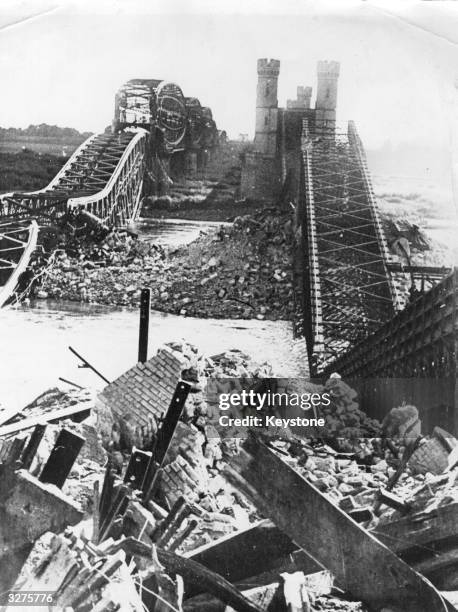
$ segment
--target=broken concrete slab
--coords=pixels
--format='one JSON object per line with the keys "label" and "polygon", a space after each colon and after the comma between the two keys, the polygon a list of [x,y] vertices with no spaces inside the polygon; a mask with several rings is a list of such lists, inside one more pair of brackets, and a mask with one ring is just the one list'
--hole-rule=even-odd
{"label": "broken concrete slab", "polygon": [[0,566],[2,570],[0,577],[0,590],[8,590],[15,580],[36,539],[48,531],[58,533],[62,531],[69,525],[74,525],[82,519],[83,514],[73,501],[52,485],[42,483],[37,479],[24,470],[15,471],[2,469],[0,475]]}

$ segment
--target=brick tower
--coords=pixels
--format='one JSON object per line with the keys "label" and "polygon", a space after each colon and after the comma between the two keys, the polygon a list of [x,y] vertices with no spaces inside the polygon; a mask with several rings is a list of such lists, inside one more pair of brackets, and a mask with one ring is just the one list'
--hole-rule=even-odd
{"label": "brick tower", "polygon": [[318,61],[317,74],[318,79],[317,86],[317,93],[315,109],[316,109],[316,127],[317,131],[334,133],[336,117],[337,93],[337,84],[340,68],[339,62],[331,61]]}
{"label": "brick tower", "polygon": [[257,87],[255,138],[254,142],[256,150],[266,155],[275,156],[276,152],[277,142],[278,106],[277,92],[279,71],[280,71],[280,61],[273,59],[259,59],[257,63],[258,82]]}

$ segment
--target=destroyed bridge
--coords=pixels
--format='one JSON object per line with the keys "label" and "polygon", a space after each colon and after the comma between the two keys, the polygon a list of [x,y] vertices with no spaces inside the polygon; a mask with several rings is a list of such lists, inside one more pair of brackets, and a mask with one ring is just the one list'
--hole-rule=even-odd
{"label": "destroyed bridge", "polygon": [[[180,419],[190,392],[199,394],[202,389],[184,378],[199,367],[216,377],[218,356],[202,359],[174,342],[139,363],[105,387],[94,407],[86,396],[79,401],[52,389],[57,405],[42,411],[44,397],[36,400],[29,411],[0,422],[0,589],[3,595],[20,584],[18,593],[48,593],[47,603],[78,612],[118,610],[267,612],[267,610],[312,610],[309,595],[330,595],[334,578],[340,592],[367,604],[373,612],[451,612],[457,609],[449,598],[456,589],[458,515],[453,486],[458,474],[458,441],[438,427],[421,447],[420,435],[391,475],[385,458],[373,464],[358,463],[356,453],[339,453],[319,439],[316,447],[249,435],[224,462],[190,420]],[[402,266],[391,258],[371,185],[363,147],[352,121],[345,131],[337,130],[335,116],[339,64],[320,61],[316,107],[310,108],[311,88],[301,87],[286,109],[277,108],[278,60],[259,60],[255,149],[246,155],[242,170],[241,194],[268,202],[282,201],[295,212],[293,278],[297,302],[297,333],[305,337],[311,375],[327,377],[332,371],[351,379],[370,406],[389,406],[392,398],[415,401],[429,426],[442,419],[456,431],[457,272]],[[159,81],[129,81],[117,96],[113,132],[93,136],[76,153],[46,189],[33,193],[1,196],[5,240],[21,249],[36,242],[36,222],[27,241],[11,227],[35,219],[42,224],[75,209],[99,225],[120,227],[136,217],[144,182],[166,182],[171,163],[197,165],[216,142],[216,125],[196,99],[184,99],[177,86]],[[92,479],[86,513],[62,491],[70,479],[76,491],[96,463],[104,468],[104,477]],[[126,465],[116,466],[114,452],[109,461],[99,436],[112,442],[122,423],[129,437],[130,455]],[[409,476],[414,489],[408,503],[392,491],[410,461],[427,463],[419,481]],[[253,510],[264,517],[241,530],[234,511]],[[57,534],[47,548],[44,541],[33,543],[48,531]],[[188,540],[198,531],[207,537],[199,547]],[[386,521],[373,520],[382,506],[389,508]],[[238,363],[223,374],[234,378],[241,371]],[[410,295],[401,288],[410,280]],[[151,438],[151,420],[157,422]]]}
{"label": "destroyed bridge", "polygon": [[[363,406],[374,416],[381,417],[385,406],[404,402],[417,404],[428,427],[436,424],[458,431],[457,347],[457,270],[412,265],[411,261],[401,262],[388,248],[371,183],[363,145],[352,120],[344,131],[336,125],[337,85],[340,68],[338,62],[319,62],[315,108],[311,108],[312,87],[299,86],[297,100],[288,100],[286,109],[278,108],[277,87],[280,65],[278,60],[259,59],[254,150],[245,153],[240,188],[241,196],[268,202],[282,201],[295,208],[295,235],[293,277],[298,316],[296,322],[297,333],[306,338],[310,375],[317,377],[337,372],[349,379],[361,394]],[[80,214],[101,227],[123,227],[138,217],[142,195],[166,193],[171,175],[195,174],[218,144],[218,132],[210,109],[202,106],[196,98],[184,96],[179,86],[168,81],[135,79],[122,86],[115,98],[115,111],[111,130],[92,136],[80,146],[48,186],[34,193],[11,193],[0,196],[0,216],[10,233],[12,220],[36,219],[41,224],[51,222],[62,215]],[[0,246],[10,247],[11,238],[5,232]]]}
{"label": "destroyed bridge", "polygon": [[427,430],[438,424],[456,433],[458,429],[457,353],[458,349],[458,270],[413,265],[409,258],[404,262],[391,253],[386,240],[368,169],[364,148],[353,121],[349,121],[345,130],[336,123],[337,89],[340,66],[338,62],[318,61],[315,109],[311,107],[312,87],[298,86],[296,100],[288,100],[286,109],[278,107],[277,90],[280,62],[273,59],[259,59],[254,151],[247,153],[242,171],[241,188],[243,195],[269,201],[274,193],[295,209],[294,282],[297,304],[297,333],[306,339],[310,372],[313,377],[322,377],[337,372],[359,391],[363,408],[372,416],[382,419],[389,406],[411,403],[417,406]]}
{"label": "destroyed bridge", "polygon": [[78,148],[48,186],[35,192],[3,194],[0,198],[0,219],[27,218],[34,217],[43,222],[51,222],[68,213],[82,213],[95,223],[107,227],[124,227],[138,217],[142,193],[159,193],[167,187],[171,166],[195,171],[202,166],[208,153],[218,143],[218,133],[211,109],[202,106],[197,98],[184,96],[180,87],[173,83],[161,80],[133,79],[122,86],[115,98],[115,113],[111,128],[102,133],[92,135]]}

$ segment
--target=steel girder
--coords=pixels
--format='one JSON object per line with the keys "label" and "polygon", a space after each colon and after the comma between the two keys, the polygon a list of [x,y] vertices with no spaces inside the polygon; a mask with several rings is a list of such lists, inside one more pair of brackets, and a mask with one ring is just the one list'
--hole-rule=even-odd
{"label": "steel girder", "polygon": [[331,137],[316,137],[308,135],[307,122],[304,121],[302,148],[304,213],[303,226],[303,237],[306,244],[308,269],[308,317],[311,369],[316,373],[373,331],[382,323],[392,317],[401,306],[387,266],[387,249],[365,161],[364,151],[353,124],[349,124],[348,134],[336,134]]}
{"label": "steel girder", "polygon": [[379,326],[377,330],[342,356],[326,370],[327,375],[335,367],[339,373],[349,378],[443,378],[458,379],[458,335],[458,268],[455,268],[429,291],[421,295],[403,310]]}
{"label": "steel girder", "polygon": [[26,270],[31,256],[36,247],[38,235],[38,227],[36,222],[28,220],[24,221],[20,220],[0,223],[0,308],[8,301],[15,290],[22,274]]}
{"label": "steel girder", "polygon": [[169,154],[184,148],[184,141],[187,125],[188,116],[185,99],[181,89],[176,83],[154,79],[133,79],[124,84],[116,94],[114,123],[115,131],[129,126],[134,127],[141,127],[149,131],[156,127],[161,133],[163,152]]}
{"label": "steel girder", "polygon": [[39,191],[28,193],[11,193],[0,196],[0,217],[15,218],[26,218],[35,217],[45,222],[55,220],[72,210],[85,210],[96,216],[101,224],[120,226],[135,218],[138,212],[146,161],[147,131],[140,129],[115,134],[105,133],[91,136],[81,145],[47,187]]}

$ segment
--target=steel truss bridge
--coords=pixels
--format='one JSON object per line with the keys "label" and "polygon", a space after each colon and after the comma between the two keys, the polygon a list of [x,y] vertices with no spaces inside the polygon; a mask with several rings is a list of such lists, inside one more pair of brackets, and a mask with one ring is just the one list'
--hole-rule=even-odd
{"label": "steel truss bridge", "polygon": [[93,217],[99,224],[107,226],[121,226],[135,218],[138,212],[145,168],[145,157],[148,133],[141,129],[113,134],[99,134],[89,137],[75,152],[47,187],[41,190],[30,193],[12,193],[1,196],[1,215],[8,218],[20,218],[31,217],[39,219],[43,223],[54,221],[71,212],[84,211]]}
{"label": "steel truss bridge", "polygon": [[378,417],[383,416],[387,406],[402,401],[416,405],[421,411],[423,420],[431,427],[437,425],[458,433],[458,267],[428,291],[422,294],[404,309],[386,322],[327,367],[322,373],[328,375],[336,371],[354,384],[372,415]]}
{"label": "steel truss bridge", "polygon": [[138,216],[146,180],[161,174],[167,174],[167,165],[172,155],[192,151],[207,150],[217,145],[217,129],[210,109],[201,106],[196,98],[185,99],[178,85],[166,81],[136,79],[124,84],[116,95],[115,114],[112,131],[90,136],[75,152],[48,186],[40,190],[26,193],[10,193],[0,196],[0,220],[36,219],[40,225],[54,222],[65,216],[82,213],[101,227],[124,227]]}
{"label": "steel truss bridge", "polygon": [[319,135],[310,132],[307,119],[303,119],[301,149],[301,174],[299,198],[299,216],[306,259],[305,288],[306,332],[312,369],[319,370],[368,335],[400,309],[401,303],[396,286],[388,269],[389,256],[368,172],[363,148],[353,123],[349,123],[347,133]]}
{"label": "steel truss bridge", "polygon": [[[302,318],[302,333],[306,337],[311,375],[321,377],[337,372],[359,390],[364,408],[379,418],[388,408],[404,401],[416,403],[428,425],[438,424],[458,431],[458,271],[442,268],[402,265],[389,254],[370,179],[363,147],[352,121],[346,133],[331,129],[321,133],[305,116],[302,123],[297,184],[297,226],[295,258],[296,279]],[[400,289],[401,281],[411,283],[410,301]]]}

